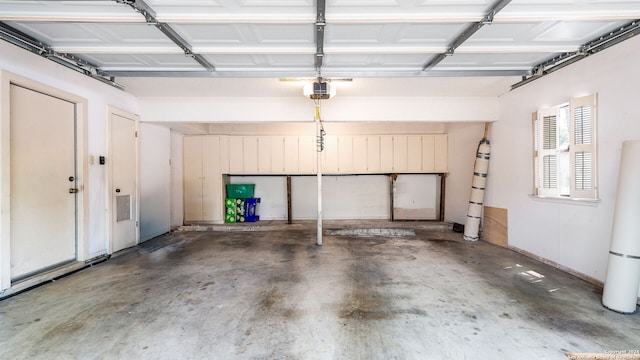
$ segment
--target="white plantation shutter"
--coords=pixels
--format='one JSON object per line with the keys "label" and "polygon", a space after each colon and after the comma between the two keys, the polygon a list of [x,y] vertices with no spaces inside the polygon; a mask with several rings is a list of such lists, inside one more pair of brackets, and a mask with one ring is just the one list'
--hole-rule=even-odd
{"label": "white plantation shutter", "polygon": [[542,196],[559,196],[558,178],[557,143],[558,145],[557,132],[557,116],[555,108],[538,110],[538,117],[534,124],[535,138],[535,157],[534,161],[536,168],[536,194]]}
{"label": "white plantation shutter", "polygon": [[572,184],[571,185],[571,197],[578,198],[588,198],[593,199],[597,198],[596,150],[597,96],[595,94],[570,100],[570,130],[571,140],[570,149],[571,171]]}
{"label": "white plantation shutter", "polygon": [[538,196],[538,190],[540,186],[539,161],[539,129],[538,112],[534,112],[532,115],[533,139],[533,163],[534,185],[533,194]]}

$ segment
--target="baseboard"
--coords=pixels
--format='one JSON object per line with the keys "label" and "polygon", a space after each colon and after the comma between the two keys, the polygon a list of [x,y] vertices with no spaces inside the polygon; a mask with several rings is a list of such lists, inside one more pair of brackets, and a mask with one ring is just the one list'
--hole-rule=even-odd
{"label": "baseboard", "polygon": [[82,269],[88,266],[85,262],[75,262],[41,273],[11,284],[11,286],[0,293],[0,300],[17,294],[56,279]]}
{"label": "baseboard", "polygon": [[[591,284],[603,289],[604,283],[601,281],[585,274],[579,272],[560,264],[556,262],[542,257],[525,250],[509,245],[508,247],[509,249],[536,260],[545,264],[556,268],[571,275],[581,279]],[[637,299],[637,304],[640,305],[640,295]]]}
{"label": "baseboard", "polygon": [[579,272],[560,264],[556,262],[545,258],[532,253],[526,250],[521,249],[511,245],[509,245],[508,248],[519,253],[543,263],[556,268],[588,282],[601,288],[603,288],[603,282],[585,274]]}
{"label": "baseboard", "polygon": [[83,261],[76,261],[60,267],[34,275],[23,280],[12,283],[10,288],[0,291],[0,300],[16,295],[20,293],[42,285],[49,282],[54,281],[68,275],[103,262],[109,259],[110,255],[106,254],[102,254]]}

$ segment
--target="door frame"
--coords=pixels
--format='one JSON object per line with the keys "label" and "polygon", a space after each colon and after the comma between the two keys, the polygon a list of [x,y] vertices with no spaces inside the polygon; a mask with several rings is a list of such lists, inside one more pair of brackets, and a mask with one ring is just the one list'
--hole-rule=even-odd
{"label": "door frame", "polygon": [[[10,271],[11,258],[10,219],[11,214],[10,203],[10,158],[10,89],[12,84],[17,85],[76,104],[76,153],[77,183],[79,191],[77,198],[76,247],[76,262],[83,262],[88,258],[89,200],[89,194],[88,181],[89,177],[88,160],[88,112],[87,99],[45,84],[30,79],[7,71],[0,71],[0,206],[1,210],[0,217],[0,293],[12,287]],[[38,276],[38,283],[50,280],[48,275]],[[49,277],[55,277],[53,273]]]}
{"label": "door frame", "polygon": [[115,222],[116,213],[113,207],[113,167],[111,162],[112,156],[111,134],[112,126],[111,116],[114,115],[120,116],[128,119],[134,121],[134,125],[136,134],[135,141],[135,192],[134,197],[135,205],[134,214],[136,227],[135,236],[135,241],[136,245],[140,243],[140,168],[139,163],[140,159],[139,132],[139,115],[134,114],[110,105],[107,106],[106,129],[106,159],[105,163],[106,167],[106,195],[107,223],[106,229],[107,235],[107,241],[106,248],[109,254],[113,254],[113,226]]}

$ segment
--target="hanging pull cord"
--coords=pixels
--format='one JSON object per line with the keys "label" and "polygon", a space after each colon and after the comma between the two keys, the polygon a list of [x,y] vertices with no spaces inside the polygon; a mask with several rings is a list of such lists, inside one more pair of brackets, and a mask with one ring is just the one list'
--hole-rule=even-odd
{"label": "hanging pull cord", "polygon": [[326,133],[323,126],[323,122],[320,115],[320,102],[316,100],[315,105],[315,121],[320,125],[320,129],[317,135],[316,143],[317,147],[317,152],[321,152],[324,150],[325,146],[325,137]]}

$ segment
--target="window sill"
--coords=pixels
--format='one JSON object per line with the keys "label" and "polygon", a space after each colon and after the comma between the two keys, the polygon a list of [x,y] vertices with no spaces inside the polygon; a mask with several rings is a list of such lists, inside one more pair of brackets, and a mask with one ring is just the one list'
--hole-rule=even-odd
{"label": "window sill", "polygon": [[586,199],[580,198],[558,197],[553,197],[534,195],[530,194],[529,197],[534,200],[537,201],[566,204],[584,206],[591,206],[593,207],[597,206],[601,203],[601,199]]}

